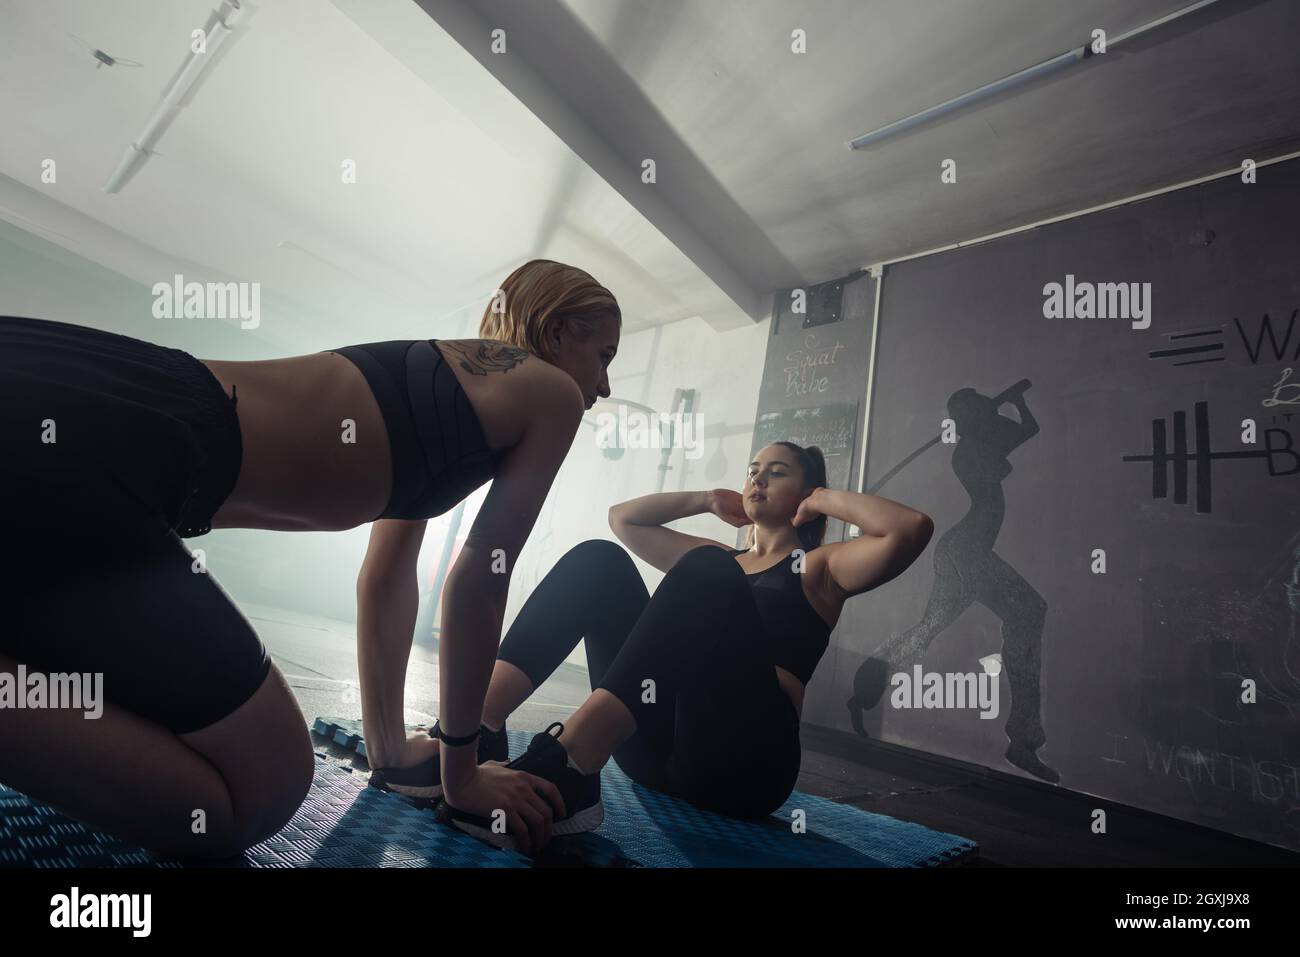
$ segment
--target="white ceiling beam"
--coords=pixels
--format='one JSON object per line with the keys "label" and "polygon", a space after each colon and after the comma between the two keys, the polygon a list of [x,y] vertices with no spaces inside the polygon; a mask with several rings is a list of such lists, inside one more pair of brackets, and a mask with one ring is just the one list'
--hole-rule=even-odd
{"label": "white ceiling beam", "polygon": [[[697,158],[607,49],[558,0],[531,0],[526,4],[494,0],[415,0],[427,14],[683,253],[754,323],[770,317],[772,290],[799,273]],[[492,53],[492,31],[505,30],[506,53]],[[656,183],[642,183],[643,160],[655,160]]]}

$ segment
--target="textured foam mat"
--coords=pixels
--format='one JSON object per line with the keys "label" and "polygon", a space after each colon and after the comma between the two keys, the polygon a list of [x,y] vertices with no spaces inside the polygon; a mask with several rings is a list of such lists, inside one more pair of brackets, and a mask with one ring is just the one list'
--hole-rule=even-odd
{"label": "textured foam mat", "polygon": [[[746,822],[699,810],[689,803],[637,785],[611,760],[602,771],[602,800],[605,806],[605,822],[592,834],[554,838],[551,851],[586,866],[713,867],[928,867],[956,863],[975,855],[978,846],[964,838],[796,791],[778,811],[761,822]],[[317,717],[312,730],[344,747],[365,754],[359,721]],[[509,731],[510,757],[521,755],[532,737],[532,732]],[[796,813],[802,811],[803,833],[795,833]]]}
{"label": "textured foam mat", "polygon": [[354,751],[362,757],[366,757],[365,743],[362,736],[362,722],[356,719],[326,718],[317,717],[313,722],[312,731],[346,750]]}
{"label": "textured foam mat", "polygon": [[160,858],[129,843],[69,819],[56,810],[0,784],[0,867],[166,867],[199,866],[277,868],[299,867],[531,867],[533,862],[517,853],[495,849],[459,831],[437,824],[429,811],[419,809],[397,795],[366,786],[367,775],[347,772],[318,756],[313,784],[306,800],[285,828],[272,838],[247,850],[240,858],[214,864],[206,861],[179,861]]}
{"label": "textured foam mat", "polygon": [[[545,862],[600,867],[924,867],[956,863],[975,854],[978,846],[966,839],[796,791],[779,811],[759,822],[741,821],[699,810],[688,803],[634,784],[611,760],[602,772],[603,825],[593,833],[554,839]],[[365,773],[350,773],[318,755],[314,783],[305,802],[282,832],[227,862],[163,860],[133,845],[69,819],[57,811],[0,784],[0,867],[509,867],[529,867],[533,863],[521,854],[498,850],[434,820],[432,814],[401,797],[368,786]],[[347,748],[360,751],[359,723],[318,718],[313,729]],[[533,735],[528,731],[509,732],[511,757],[521,755]],[[792,826],[799,810],[807,831],[797,834]]]}
{"label": "textured foam mat", "polygon": [[[601,784],[605,815],[603,825],[591,834],[553,839],[555,843],[588,845],[586,860],[602,857],[614,864],[648,867],[930,867],[952,864],[975,855],[978,845],[967,839],[796,791],[780,809],[763,821],[743,821],[701,810],[684,801],[637,785],[611,760],[602,771]],[[532,733],[509,731],[510,753],[513,758],[525,751]],[[794,822],[801,821],[805,832],[796,834]]]}

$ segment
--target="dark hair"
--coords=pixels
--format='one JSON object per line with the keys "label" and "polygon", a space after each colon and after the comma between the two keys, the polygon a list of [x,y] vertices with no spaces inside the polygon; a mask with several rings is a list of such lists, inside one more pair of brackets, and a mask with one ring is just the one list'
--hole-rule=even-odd
{"label": "dark hair", "polygon": [[[827,478],[824,456],[819,447],[815,446],[804,448],[792,442],[782,440],[771,444],[782,445],[794,452],[803,474],[803,484],[805,488],[825,487]],[[797,526],[796,531],[801,546],[806,553],[820,546],[824,537],[827,523],[827,515],[819,514],[815,519]],[[748,550],[754,543],[755,526],[750,524],[743,547]]]}

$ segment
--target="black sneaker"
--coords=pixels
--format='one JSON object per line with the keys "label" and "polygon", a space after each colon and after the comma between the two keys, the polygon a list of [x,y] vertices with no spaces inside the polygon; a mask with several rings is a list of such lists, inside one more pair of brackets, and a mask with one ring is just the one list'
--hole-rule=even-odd
{"label": "black sneaker", "polygon": [[481,725],[478,756],[478,763],[484,763],[488,761],[498,761],[503,763],[509,761],[509,747],[507,731],[504,723],[499,731],[493,731],[485,725]]}
{"label": "black sneaker", "polygon": [[[511,769],[531,773],[556,785],[565,805],[566,815],[553,821],[551,833],[555,836],[592,831],[601,825],[604,816],[599,773],[584,774],[569,765],[567,752],[557,739],[564,726],[555,721],[544,731],[534,736],[526,752],[505,766]],[[500,848],[518,849],[512,834],[494,832],[492,817],[485,818],[452,808],[444,799],[435,807],[438,819]]]}
{"label": "black sneaker", "polygon": [[[431,758],[419,764],[404,768],[379,768],[373,770],[368,785],[413,798],[432,802],[442,796],[443,789],[440,780],[440,754],[434,754]],[[508,738],[504,724],[499,731],[491,731],[485,725],[481,726],[478,742],[477,762],[481,764],[490,761],[506,761],[508,757]],[[430,728],[429,737],[436,737],[434,730]]]}

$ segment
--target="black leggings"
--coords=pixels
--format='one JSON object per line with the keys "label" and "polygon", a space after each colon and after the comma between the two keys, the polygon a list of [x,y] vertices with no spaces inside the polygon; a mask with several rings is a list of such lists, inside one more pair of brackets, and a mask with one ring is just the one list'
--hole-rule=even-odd
{"label": "black leggings", "polygon": [[116,334],[58,322],[0,316],[0,540],[9,560],[0,575],[4,620],[0,627],[0,652],[33,672],[102,673],[105,700],[178,733],[197,731],[232,713],[258,690],[272,666],[264,645],[222,588],[185,547],[177,533],[201,534],[236,481],[243,450],[234,404],[204,365],[187,353]]}
{"label": "black leggings", "polygon": [[[699,807],[742,818],[764,817],[781,806],[794,788],[800,767],[799,719],[792,702],[780,686],[762,635],[762,625],[745,574],[733,557],[720,547],[702,546],[688,552],[671,568],[651,598],[629,554],[609,540],[588,540],[568,551],[531,594],[503,639],[498,658],[519,667],[538,687],[584,638],[591,686],[608,691],[629,707],[638,729],[612,756],[636,783],[686,799]],[[647,701],[646,680],[654,681],[654,701]]]}

